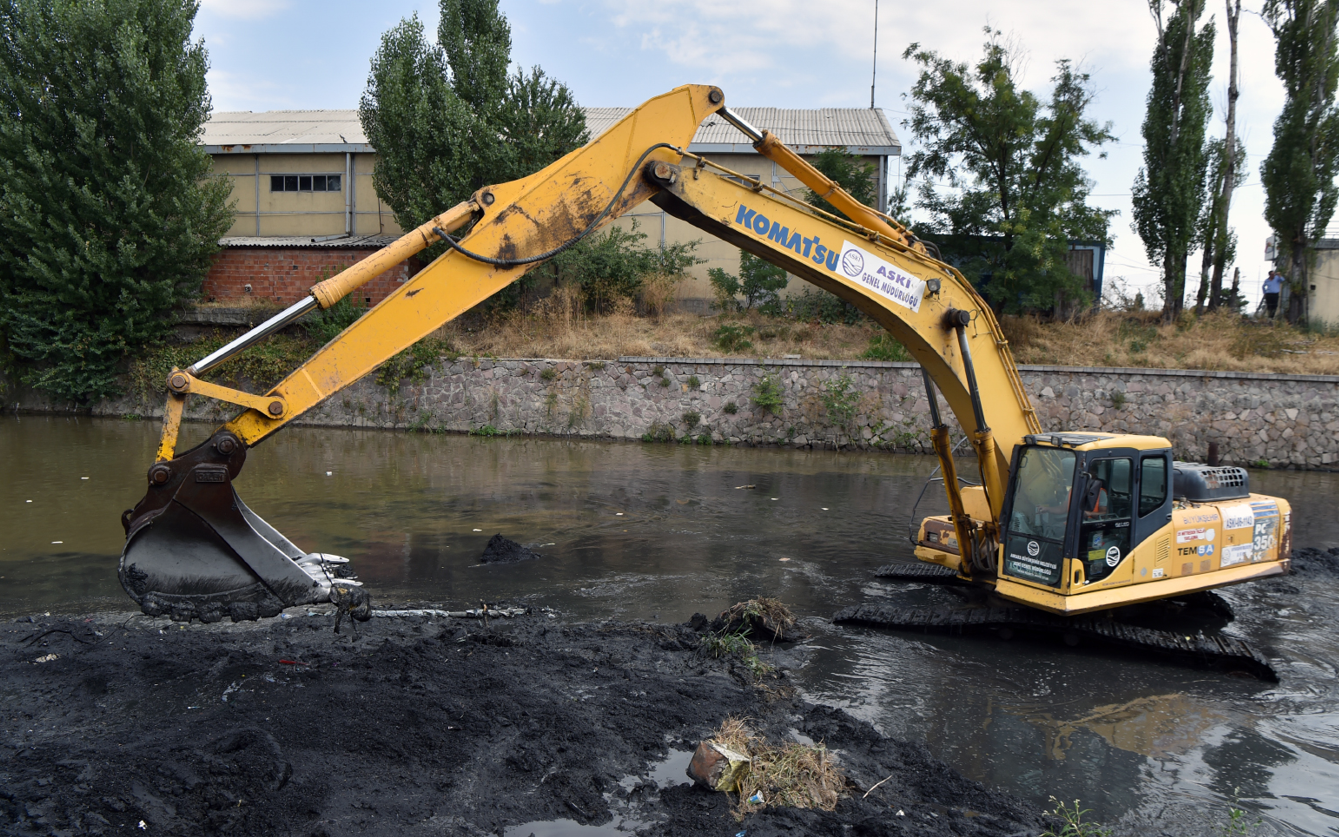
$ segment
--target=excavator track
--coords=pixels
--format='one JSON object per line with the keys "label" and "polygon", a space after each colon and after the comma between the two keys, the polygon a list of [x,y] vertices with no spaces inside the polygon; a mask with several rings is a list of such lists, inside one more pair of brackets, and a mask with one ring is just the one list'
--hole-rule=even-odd
{"label": "excavator track", "polygon": [[937,583],[951,583],[960,581],[956,572],[943,566],[921,562],[912,563],[904,562],[894,562],[881,567],[875,571],[874,575],[879,578],[894,580],[915,581]]}
{"label": "excavator track", "polygon": [[1059,635],[1070,645],[1086,640],[1121,649],[1152,652],[1161,657],[1228,672],[1245,672],[1265,682],[1278,682],[1278,676],[1265,657],[1241,640],[1226,635],[1188,635],[1128,625],[1106,616],[1061,617],[1022,606],[993,606],[958,608],[901,607],[886,603],[866,603],[842,609],[832,616],[834,624],[852,624],[894,629],[957,634],[991,631],[1008,638],[1012,632]]}

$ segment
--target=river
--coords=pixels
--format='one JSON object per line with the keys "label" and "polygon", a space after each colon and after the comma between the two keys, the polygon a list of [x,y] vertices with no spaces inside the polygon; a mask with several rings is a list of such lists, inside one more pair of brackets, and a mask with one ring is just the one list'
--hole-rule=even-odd
{"label": "river", "polygon": [[[236,488],[250,506],[302,547],[350,557],[379,605],[430,602],[462,607],[503,600],[553,607],[580,617],[680,622],[760,594],[782,598],[815,634],[809,664],[795,675],[809,698],[848,709],[893,736],[921,742],[964,774],[1050,808],[1054,798],[1080,801],[1096,818],[1138,833],[1146,822],[1179,834],[1219,834],[1234,801],[1275,832],[1339,836],[1339,635],[1339,590],[1317,578],[1225,590],[1239,615],[1230,630],[1270,654],[1281,680],[1278,686],[1057,643],[929,636],[833,626],[825,620],[844,604],[871,598],[934,595],[917,587],[882,583],[871,574],[888,561],[912,559],[907,533],[913,505],[935,463],[923,456],[466,437],[291,427],[252,451]],[[123,537],[118,517],[143,495],[144,477],[157,441],[157,423],[69,417],[11,416],[0,419],[0,615],[129,609],[114,572]],[[1292,503],[1296,546],[1339,546],[1339,473],[1256,471],[1252,490],[1284,496]],[[518,565],[479,565],[477,558],[494,532],[533,546],[545,558]],[[941,512],[943,494],[931,490],[919,513]],[[184,435],[201,437],[209,427],[188,424]]]}

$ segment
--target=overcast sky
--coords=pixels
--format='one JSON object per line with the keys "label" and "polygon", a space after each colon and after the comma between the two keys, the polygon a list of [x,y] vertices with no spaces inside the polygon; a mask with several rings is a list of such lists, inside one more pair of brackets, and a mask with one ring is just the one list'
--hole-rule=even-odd
{"label": "overcast sky", "polygon": [[[513,31],[513,61],[526,67],[537,65],[569,86],[585,106],[632,106],[682,83],[711,83],[721,86],[733,106],[869,107],[875,28],[875,0],[739,2],[735,0],[680,0],[674,4],[616,0],[500,0]],[[1115,246],[1107,253],[1105,276],[1146,290],[1159,282],[1131,225],[1130,188],[1142,160],[1142,124],[1155,31],[1145,0],[1050,0],[945,0],[917,3],[879,2],[876,105],[884,110],[909,152],[912,148],[902,124],[915,69],[901,54],[913,41],[960,62],[980,58],[986,24],[1002,30],[1028,51],[1023,85],[1045,95],[1057,58],[1070,57],[1091,75],[1097,94],[1092,116],[1111,123],[1118,142],[1105,146],[1107,159],[1088,158],[1087,168],[1094,181],[1092,204],[1120,211],[1111,226]],[[209,80],[215,110],[356,108],[380,34],[415,12],[434,31],[440,13],[432,0],[382,0],[372,3],[343,0],[203,0],[195,28],[211,54]],[[1273,72],[1273,38],[1257,14],[1259,0],[1246,0],[1241,23],[1241,80],[1236,127],[1248,150],[1245,181],[1234,197],[1231,220],[1239,239],[1238,264],[1248,299],[1257,300],[1265,273],[1263,197],[1257,170],[1272,142],[1272,123],[1282,104],[1282,89]],[[1216,108],[1211,135],[1223,135],[1228,59],[1223,7],[1208,6],[1220,28],[1211,94]],[[1191,257],[1191,290],[1198,286],[1198,256]]]}

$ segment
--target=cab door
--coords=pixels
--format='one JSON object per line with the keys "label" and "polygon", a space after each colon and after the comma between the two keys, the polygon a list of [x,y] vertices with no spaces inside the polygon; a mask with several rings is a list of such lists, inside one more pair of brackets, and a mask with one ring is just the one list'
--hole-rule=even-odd
{"label": "cab door", "polygon": [[1135,495],[1133,458],[1129,456],[1113,456],[1101,451],[1097,456],[1090,455],[1085,468],[1083,493],[1077,498],[1079,517],[1078,559],[1084,564],[1084,578],[1089,583],[1105,579],[1122,563],[1133,547],[1132,518],[1133,499]]}

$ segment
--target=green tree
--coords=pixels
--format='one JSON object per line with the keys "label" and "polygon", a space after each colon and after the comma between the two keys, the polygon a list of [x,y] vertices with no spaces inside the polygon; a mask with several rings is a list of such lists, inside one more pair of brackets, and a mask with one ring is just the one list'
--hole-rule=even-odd
{"label": "green tree", "polygon": [[378,194],[390,206],[401,229],[411,229],[465,199],[481,187],[523,177],[546,166],[587,141],[585,117],[568,88],[537,69],[507,73],[511,58],[510,27],[493,0],[441,0],[437,43],[430,43],[416,15],[385,33],[372,62],[367,86],[360,102],[360,119],[369,141],[379,152],[373,178]]}
{"label": "green tree", "polygon": [[1310,245],[1323,236],[1339,199],[1335,178],[1339,171],[1339,111],[1335,106],[1336,87],[1339,83],[1339,60],[1336,56],[1336,21],[1339,16],[1339,3],[1334,0],[1266,0],[1261,14],[1276,38],[1275,69],[1285,88],[1285,104],[1274,125],[1274,143],[1260,169],[1265,192],[1265,217],[1275,232],[1280,247],[1288,260],[1291,297],[1287,314],[1290,323],[1306,316]]}
{"label": "green tree", "polygon": [[1206,173],[1209,156],[1205,140],[1207,122],[1212,110],[1208,92],[1214,37],[1213,20],[1196,30],[1196,24],[1204,9],[1204,0],[1174,2],[1172,15],[1163,23],[1163,0],[1149,0],[1158,35],[1151,64],[1152,80],[1142,132],[1145,141],[1144,164],[1136,175],[1132,196],[1134,227],[1143,241],[1150,261],[1163,267],[1163,319],[1169,322],[1181,312],[1184,300],[1187,262],[1190,251],[1199,242]]}
{"label": "green tree", "polygon": [[486,125],[452,89],[442,48],[425,40],[423,27],[416,15],[385,33],[373,58],[368,85],[360,104],[360,120],[371,145],[378,151],[372,180],[379,197],[390,206],[401,229],[410,230],[455,204],[485,184],[479,176],[482,162],[498,165],[502,149],[486,135]]}
{"label": "green tree", "polygon": [[[708,269],[709,279],[721,307],[733,310],[758,308],[766,313],[779,313],[780,292],[788,285],[788,276],[785,270],[745,251],[741,251],[739,277],[732,275],[720,268]],[[735,297],[742,294],[745,299],[742,307]]]}
{"label": "green tree", "polygon": [[1198,237],[1202,247],[1201,275],[1196,304],[1197,314],[1207,305],[1209,310],[1215,310],[1224,300],[1222,281],[1226,265],[1236,257],[1237,237],[1228,222],[1232,193],[1238,182],[1238,172],[1246,160],[1246,150],[1243,142],[1229,131],[1234,140],[1235,149],[1230,153],[1226,139],[1214,138],[1207,143],[1206,150],[1208,159],[1206,184],[1208,199],[1202,207]]}
{"label": "green tree", "polygon": [[22,368],[21,380],[59,398],[85,402],[116,393],[115,374],[121,358],[168,333],[174,307],[196,295],[232,218],[227,179],[210,179],[211,159],[196,143],[211,106],[204,78],[208,64],[203,42],[190,40],[197,3],[192,0],[0,0],[0,279],[0,336]]}
{"label": "green tree", "polygon": [[[808,162],[847,191],[854,199],[867,206],[878,208],[876,167],[842,148],[829,148],[810,158]],[[806,190],[804,200],[830,213],[842,216],[841,212],[811,191]]]}
{"label": "green tree", "polygon": [[1001,310],[1060,308],[1083,298],[1082,281],[1064,266],[1070,239],[1108,241],[1108,222],[1115,213],[1086,205],[1091,184],[1079,160],[1113,138],[1109,128],[1085,116],[1093,99],[1088,75],[1075,70],[1068,60],[1058,61],[1048,102],[1018,86],[1018,67],[1023,57],[1018,46],[1001,41],[999,33],[987,27],[983,58],[970,68],[912,44],[903,55],[921,67],[911,94],[910,119],[904,123],[921,148],[908,157],[907,181],[918,181],[917,206],[929,213],[926,236],[941,239],[941,247]]}
{"label": "green tree", "polygon": [[1244,145],[1235,133],[1236,104],[1240,94],[1238,83],[1238,34],[1242,0],[1225,0],[1230,52],[1225,138],[1210,142],[1209,191],[1212,198],[1204,214],[1201,236],[1203,247],[1200,288],[1195,309],[1199,312],[1207,300],[1209,310],[1216,310],[1225,300],[1223,277],[1227,263],[1236,257],[1236,236],[1228,224],[1233,193],[1239,184],[1246,159]]}

